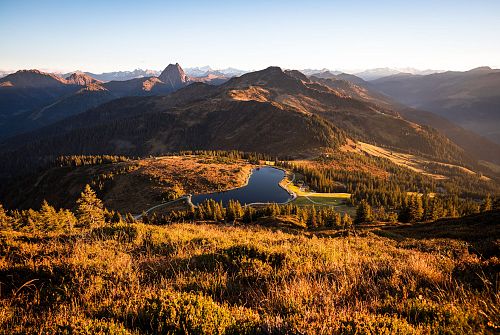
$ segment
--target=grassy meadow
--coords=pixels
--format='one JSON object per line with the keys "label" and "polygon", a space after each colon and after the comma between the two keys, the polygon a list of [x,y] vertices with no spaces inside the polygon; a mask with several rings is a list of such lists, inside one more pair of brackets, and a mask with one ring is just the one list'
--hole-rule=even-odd
{"label": "grassy meadow", "polygon": [[355,208],[351,206],[346,205],[346,201],[350,199],[351,193],[326,193],[307,191],[303,190],[300,186],[298,186],[295,180],[298,174],[289,173],[282,183],[283,187],[294,193],[297,197],[293,200],[293,204],[300,206],[314,206],[318,207],[325,206],[334,207],[336,211],[343,213],[347,213],[351,216],[355,216]]}
{"label": "grassy meadow", "polygon": [[472,228],[478,239],[489,238],[488,248],[463,238],[471,232],[454,226],[455,235],[436,236],[437,225],[429,235],[421,229],[412,234],[413,229],[387,230],[376,228],[319,231],[289,230],[240,224],[229,225],[201,222],[158,226],[122,222],[95,228],[75,228],[44,231],[33,229],[5,229],[0,232],[0,332],[6,334],[462,334],[495,333],[500,325],[498,281],[498,225],[489,224]]}

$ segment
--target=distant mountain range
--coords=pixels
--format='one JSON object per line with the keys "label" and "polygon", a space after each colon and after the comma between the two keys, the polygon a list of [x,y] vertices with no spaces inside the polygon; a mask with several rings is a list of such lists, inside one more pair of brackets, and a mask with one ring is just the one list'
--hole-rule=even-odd
{"label": "distant mountain range", "polygon": [[211,84],[220,84],[228,79],[224,77],[213,76],[189,78],[178,64],[170,64],[158,76],[142,77],[125,80],[116,80],[105,82],[98,80],[86,73],[80,72],[74,72],[65,78],[35,70],[21,70],[0,79],[0,139],[47,125],[70,116],[78,114],[105,102],[118,98],[128,96],[139,96],[165,94],[172,92],[193,82],[200,81]]}
{"label": "distant mountain range", "polygon": [[239,76],[250,71],[247,71],[233,68],[229,68],[216,70],[213,69],[209,66],[204,66],[202,67],[194,67],[185,69],[186,74],[191,77],[206,77],[211,75],[228,77],[232,77]]}
{"label": "distant mountain range", "polygon": [[[283,156],[308,157],[335,150],[357,140],[400,151],[416,154],[447,162],[474,164],[478,160],[500,163],[500,146],[456,125],[445,118],[427,111],[410,107],[387,95],[388,88],[382,85],[391,81],[367,81],[351,74],[323,71],[308,76],[299,71],[272,67],[229,79],[207,68],[200,68],[204,77],[191,77],[177,64],[170,64],[157,76],[105,82],[96,79],[85,73],[78,72],[64,78],[34,70],[20,71],[0,79],[0,127],[4,140],[0,144],[0,155],[18,168],[34,161],[43,162],[64,154],[121,154],[138,156],[163,154],[172,151],[190,149],[232,149],[260,152]],[[480,91],[495,92],[496,81],[482,82]],[[391,79],[439,77],[447,74],[433,74],[428,76],[398,75]],[[471,71],[478,73],[497,71],[483,69]],[[453,73],[458,77],[471,75],[467,73]]]}
{"label": "distant mountain range", "polygon": [[379,79],[371,82],[372,86],[379,91],[408,106],[432,112],[454,122],[463,127],[488,138],[500,144],[500,70],[482,67],[463,72],[451,71],[422,76],[423,75],[399,74]]}
{"label": "distant mountain range", "polygon": [[[330,72],[334,74],[346,73],[353,74],[367,81],[375,80],[384,77],[403,73],[407,74],[426,75],[435,73],[446,72],[441,70],[421,70],[407,67],[409,68],[380,68],[368,69],[363,71],[331,70],[326,68],[320,69],[305,69],[299,70],[307,76],[323,72]],[[155,70],[148,70],[136,69],[132,71],[119,71],[102,73],[98,74],[89,72],[83,72],[93,78],[102,81],[121,81],[139,78],[157,76],[162,72]],[[243,70],[229,67],[225,69],[214,69],[208,66],[184,68],[186,74],[191,77],[206,77],[212,75],[230,77],[238,76],[252,71]],[[65,78],[75,72],[81,72],[81,70],[62,74],[56,73],[60,77]],[[0,71],[0,78],[12,73],[14,71]]]}
{"label": "distant mountain range", "polygon": [[[421,126],[402,117],[397,110],[388,105],[377,104],[375,99],[363,99],[353,93],[365,95],[356,85],[343,80],[309,78],[298,71],[283,71],[275,66],[264,70],[248,73],[217,86],[200,83],[194,83],[167,95],[129,97],[117,99],[28,134],[14,137],[2,144],[2,150],[13,159],[19,153],[21,159],[45,159],[64,154],[97,154],[110,153],[132,155],[158,155],[171,151],[189,149],[233,149],[299,157],[336,149],[352,140],[360,140],[404,151],[418,153],[448,161],[472,161],[461,148],[432,128]],[[188,79],[177,64],[168,66],[156,80],[164,85],[171,84],[170,89],[188,84]]]}
{"label": "distant mountain range", "polygon": [[[162,71],[137,69],[132,71],[121,71],[102,73],[98,74],[89,72],[83,72],[93,78],[104,82],[111,81],[123,81],[140,78],[153,77],[158,77]],[[249,71],[246,71],[233,68],[228,68],[219,70],[215,70],[208,66],[202,67],[184,68],[185,74],[192,78],[201,78],[210,77],[229,78],[241,75]],[[63,74],[55,74],[61,77],[65,78],[76,72],[77,73],[82,71],[75,71]],[[11,72],[0,72],[0,78],[11,73]]]}
{"label": "distant mountain range", "polygon": [[307,75],[314,75],[320,73],[325,73],[327,72],[336,75],[344,73],[354,75],[364,80],[369,81],[378,79],[383,77],[390,76],[403,73],[419,75],[426,75],[435,73],[444,72],[439,70],[420,70],[413,68],[379,68],[369,69],[362,71],[350,71],[346,70],[342,71],[338,70],[332,70],[324,68],[320,70],[310,69],[299,70],[303,73]]}
{"label": "distant mountain range", "polygon": [[405,73],[403,74],[424,75],[429,75],[429,74],[445,72],[441,70],[430,70],[432,69],[424,70],[420,70],[413,68],[376,68],[374,69],[370,69],[360,72],[355,72],[354,74],[359,77],[365,80],[370,81],[385,77]]}
{"label": "distant mountain range", "polygon": [[[160,71],[136,69],[132,71],[121,71],[96,74],[89,72],[84,72],[91,77],[104,82],[111,81],[122,81],[134,79],[138,78],[153,77],[157,77],[161,73]],[[63,76],[66,77],[72,73],[68,73]]]}

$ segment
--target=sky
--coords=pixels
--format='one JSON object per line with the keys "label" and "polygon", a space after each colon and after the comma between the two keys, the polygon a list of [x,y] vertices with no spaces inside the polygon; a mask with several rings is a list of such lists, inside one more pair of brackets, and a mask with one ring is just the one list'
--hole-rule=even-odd
{"label": "sky", "polygon": [[181,0],[177,1],[53,0],[0,0],[0,70],[37,69],[62,72],[77,70],[103,72],[141,68],[160,70],[170,63],[179,63],[184,67],[209,65],[217,69],[232,67],[247,70],[261,69],[273,65],[296,69],[329,69],[358,70],[382,67],[451,70],[465,70],[480,66],[500,67],[500,1],[496,0],[342,1],[294,1],[260,1],[203,1]]}

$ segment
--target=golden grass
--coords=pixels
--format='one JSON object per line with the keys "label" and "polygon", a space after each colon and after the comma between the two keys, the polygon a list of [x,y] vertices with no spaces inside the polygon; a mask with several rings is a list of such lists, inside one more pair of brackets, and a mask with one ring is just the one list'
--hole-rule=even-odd
{"label": "golden grass", "polygon": [[438,180],[441,179],[447,179],[448,177],[444,175],[435,173],[426,169],[424,164],[433,163],[438,164],[443,167],[448,168],[451,170],[457,170],[464,174],[472,175],[476,175],[476,172],[461,166],[457,165],[433,161],[415,155],[398,152],[362,142],[357,142],[354,150],[355,152],[364,153],[377,157],[385,158],[396,164],[407,168],[411,170],[431,177]]}
{"label": "golden grass", "polygon": [[251,101],[268,102],[270,98],[270,92],[262,87],[256,86],[250,86],[249,88],[240,90],[233,90],[229,91],[229,97],[234,100],[243,101]]}
{"label": "golden grass", "polygon": [[161,184],[166,185],[180,184],[184,188],[194,193],[198,193],[219,190],[225,190],[243,185],[245,182],[252,166],[242,160],[234,160],[220,161],[213,157],[193,156],[169,156],[139,161],[140,166],[138,173],[146,177],[156,180]]}
{"label": "golden grass", "polygon": [[[498,311],[499,295],[492,277],[487,277],[481,269],[483,265],[495,259],[485,260],[470,252],[466,244],[447,240],[432,240],[394,239],[375,235],[369,230],[354,235],[344,234],[327,237],[309,232],[287,232],[264,227],[196,224],[177,224],[161,227],[138,223],[132,225],[120,224],[91,231],[75,231],[69,235],[54,233],[37,237],[24,232],[2,231],[0,237],[0,276],[1,280],[0,329],[3,333],[14,334],[32,333],[125,334],[147,333],[152,334],[267,334],[271,333],[310,334],[381,334],[494,333],[494,326],[499,326]],[[469,277],[486,276],[481,286],[474,286]],[[470,271],[465,274],[459,269],[475,267],[478,272]]]}
{"label": "golden grass", "polygon": [[300,206],[314,206],[318,207],[325,206],[334,207],[338,212],[350,214],[349,215],[354,217],[356,209],[354,207],[346,205],[346,201],[350,198],[351,194],[349,193],[325,193],[305,191],[293,182],[292,181],[293,174],[287,176],[281,183],[283,187],[296,194],[297,197],[293,200],[293,204]]}

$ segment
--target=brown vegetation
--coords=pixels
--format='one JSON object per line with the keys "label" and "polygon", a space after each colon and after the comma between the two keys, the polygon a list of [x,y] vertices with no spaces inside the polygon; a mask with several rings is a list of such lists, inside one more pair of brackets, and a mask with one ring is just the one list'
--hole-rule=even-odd
{"label": "brown vegetation", "polygon": [[[0,235],[0,267],[1,295],[0,331],[7,334],[41,333],[46,334],[289,334],[494,334],[500,325],[498,305],[498,253],[482,255],[456,236],[436,238],[413,233],[413,229],[402,228],[404,235],[388,232],[375,234],[370,230],[359,231],[354,235],[343,232],[332,234],[305,233],[246,225],[175,224],[162,227],[142,224],[115,223],[93,228],[55,229],[43,232],[31,229],[1,230]],[[481,224],[481,218],[476,218],[477,235],[498,237],[497,224]]]}

